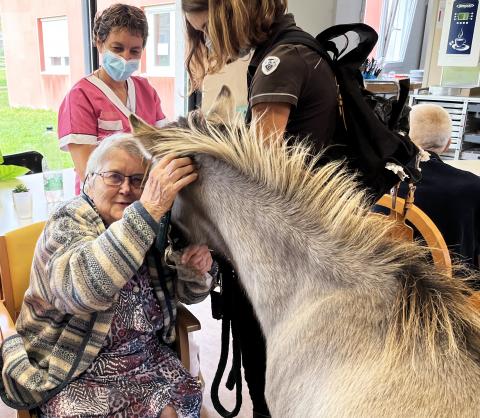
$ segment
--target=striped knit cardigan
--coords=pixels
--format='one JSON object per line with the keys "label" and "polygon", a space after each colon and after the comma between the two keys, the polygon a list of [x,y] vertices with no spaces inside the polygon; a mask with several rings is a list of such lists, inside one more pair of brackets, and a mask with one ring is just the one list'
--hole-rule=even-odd
{"label": "striped knit cardigan", "polygon": [[30,409],[40,405],[64,388],[71,380],[85,371],[98,354],[109,331],[120,291],[145,261],[148,268],[153,286],[164,314],[163,341],[170,344],[175,338],[174,324],[176,312],[176,300],[178,296],[186,303],[198,302],[208,295],[212,280],[209,274],[195,281],[190,277],[173,277],[172,270],[161,264],[151,248],[159,229],[166,227],[162,222],[156,223],[140,203],[136,202],[125,209],[122,219],[113,223],[107,229],[98,213],[81,197],[77,197],[59,207],[48,221],[36,247],[31,273],[30,282],[16,326],[18,333],[6,339],[1,348],[2,379],[0,393],[5,403],[17,409]]}

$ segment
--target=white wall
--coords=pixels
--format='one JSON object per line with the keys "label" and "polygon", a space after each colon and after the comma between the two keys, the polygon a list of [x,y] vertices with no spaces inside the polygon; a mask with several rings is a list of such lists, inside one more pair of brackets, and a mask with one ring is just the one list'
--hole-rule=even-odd
{"label": "white wall", "polygon": [[357,23],[362,21],[363,17],[364,7],[363,8],[364,0],[336,0],[336,13],[335,24]]}
{"label": "white wall", "polygon": [[335,23],[335,19],[337,4],[337,0],[288,0],[288,11],[294,14],[297,25],[314,36]]}

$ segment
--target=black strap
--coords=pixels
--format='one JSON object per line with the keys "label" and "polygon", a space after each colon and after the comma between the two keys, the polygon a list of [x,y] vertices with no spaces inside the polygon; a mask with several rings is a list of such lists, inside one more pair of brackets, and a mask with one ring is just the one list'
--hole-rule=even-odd
{"label": "black strap", "polygon": [[399,92],[397,100],[392,104],[392,110],[388,125],[389,129],[393,130],[399,120],[403,110],[404,109],[409,95],[410,85],[410,79],[399,79]]}
{"label": "black strap", "polygon": [[[214,377],[211,388],[211,395],[212,403],[216,411],[223,417],[228,418],[237,416],[240,410],[242,403],[241,348],[240,346],[238,324],[231,310],[232,306],[233,290],[232,291],[233,281],[238,279],[230,263],[217,255],[215,258],[219,265],[221,277],[222,289],[222,297],[225,298],[223,305],[221,345],[221,352],[217,370]],[[232,366],[227,379],[226,386],[230,391],[236,388],[236,401],[235,406],[232,411],[226,410],[221,403],[219,397],[219,389],[220,383],[225,371],[228,357],[230,336],[230,331],[232,336]]]}
{"label": "black strap", "polygon": [[171,211],[168,211],[160,220],[159,224],[155,244],[155,249],[159,252],[159,257],[154,257],[155,262],[157,269],[158,274],[158,278],[160,285],[165,297],[165,300],[171,321],[173,321],[173,313],[172,298],[166,284],[165,278],[164,277],[162,263],[167,245],[168,239],[168,232],[170,221],[171,215]]}

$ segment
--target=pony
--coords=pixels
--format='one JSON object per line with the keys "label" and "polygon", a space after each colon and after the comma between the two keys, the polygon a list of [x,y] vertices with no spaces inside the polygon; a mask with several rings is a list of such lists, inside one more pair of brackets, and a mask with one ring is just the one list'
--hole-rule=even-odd
{"label": "pony", "polygon": [[265,136],[256,124],[247,127],[240,118],[232,116],[232,101],[228,89],[222,89],[218,102],[205,117],[196,110],[182,121],[160,129],[153,128],[132,116],[131,121],[134,134],[157,158],[169,152],[193,156],[200,178],[179,193],[172,209],[172,219],[190,240],[205,243],[231,260],[252,303],[266,338],[267,348],[266,398],[273,417],[409,417],[480,417],[480,314],[470,301],[473,293],[464,280],[437,270],[428,259],[429,250],[416,243],[394,241],[391,236],[392,222],[386,217],[369,215],[369,197],[358,186],[354,176],[336,160],[318,168],[305,144],[280,144]]}

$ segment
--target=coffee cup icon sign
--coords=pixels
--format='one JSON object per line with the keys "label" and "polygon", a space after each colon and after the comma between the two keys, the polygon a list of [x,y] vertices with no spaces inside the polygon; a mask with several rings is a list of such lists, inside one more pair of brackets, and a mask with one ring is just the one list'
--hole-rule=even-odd
{"label": "coffee cup icon sign", "polygon": [[463,37],[463,30],[460,30],[460,31],[455,39],[455,40],[454,44],[456,48],[463,48],[466,43],[466,39],[464,38]]}
{"label": "coffee cup icon sign", "polygon": [[469,50],[470,48],[471,47],[467,44],[467,40],[464,38],[464,34],[462,29],[460,31],[454,39],[449,42],[449,47],[458,52],[463,53]]}

